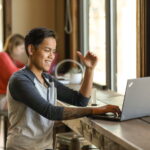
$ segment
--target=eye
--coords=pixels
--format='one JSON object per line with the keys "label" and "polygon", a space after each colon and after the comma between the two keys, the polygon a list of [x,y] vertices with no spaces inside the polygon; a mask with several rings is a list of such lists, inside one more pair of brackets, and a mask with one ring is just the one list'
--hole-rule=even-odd
{"label": "eye", "polygon": [[48,52],[52,51],[50,49],[46,48],[45,47],[44,51]]}
{"label": "eye", "polygon": [[56,53],[56,49],[45,48],[44,51],[50,53],[51,52],[52,53]]}

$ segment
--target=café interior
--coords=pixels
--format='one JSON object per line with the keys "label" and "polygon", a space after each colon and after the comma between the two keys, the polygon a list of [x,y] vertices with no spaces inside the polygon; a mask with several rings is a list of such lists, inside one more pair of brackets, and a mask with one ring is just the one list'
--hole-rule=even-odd
{"label": "caf\u00e9 interior", "polygon": [[[47,28],[55,31],[57,44],[55,56],[48,73],[53,76],[62,84],[74,90],[79,90],[82,84],[83,79],[86,74],[84,64],[76,53],[80,51],[83,56],[86,56],[89,51],[99,59],[94,70],[93,80],[90,99],[87,107],[94,107],[103,106],[104,104],[121,105],[119,109],[122,109],[123,102],[118,97],[125,97],[129,80],[149,79],[150,71],[150,47],[148,39],[150,40],[150,32],[149,28],[150,18],[149,0],[64,0],[0,0],[0,53],[4,51],[4,46],[8,37],[14,34],[20,34],[25,37],[26,35],[31,29],[41,27]],[[150,150],[150,125],[149,111],[145,116],[132,118],[131,119],[119,122],[100,119],[95,119],[87,116],[69,120],[55,121],[53,132],[53,149],[56,150],[117,150]],[[0,110],[0,150],[6,150],[6,146],[9,126],[9,110]],[[140,94],[141,91],[147,91],[149,95],[150,83],[145,86],[140,82],[139,95],[143,95],[141,101],[145,98],[144,94]],[[28,63],[28,57],[25,51],[18,57],[19,61],[25,65]],[[73,107],[58,100],[57,105],[63,107]],[[136,110],[136,113],[142,109],[133,107],[132,111]],[[138,94],[138,92],[133,92],[132,96]],[[41,150],[37,146],[34,150]],[[0,57],[0,66],[2,62]],[[0,74],[2,71],[0,67]],[[142,110],[145,108],[143,105]],[[18,149],[11,149],[14,150],[20,150]],[[134,103],[139,103],[138,101]]]}

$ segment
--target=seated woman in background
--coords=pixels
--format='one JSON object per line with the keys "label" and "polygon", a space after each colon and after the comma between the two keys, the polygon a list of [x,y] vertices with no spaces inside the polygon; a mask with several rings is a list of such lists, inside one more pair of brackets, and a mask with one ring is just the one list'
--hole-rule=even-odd
{"label": "seated woman in background", "polygon": [[21,62],[18,61],[20,57],[24,52],[25,51],[24,44],[24,37],[22,35],[18,34],[13,34],[15,35],[12,35],[7,39],[4,47],[4,51],[2,52],[0,52],[0,110],[8,109],[7,108],[5,94],[6,96],[6,90],[8,82],[9,79],[12,74],[17,71],[24,66]]}

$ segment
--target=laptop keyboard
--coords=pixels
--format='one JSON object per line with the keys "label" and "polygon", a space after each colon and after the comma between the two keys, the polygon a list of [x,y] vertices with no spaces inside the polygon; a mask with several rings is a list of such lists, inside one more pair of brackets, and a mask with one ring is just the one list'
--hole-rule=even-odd
{"label": "laptop keyboard", "polygon": [[95,115],[91,116],[91,118],[96,119],[107,120],[116,121],[120,121],[121,117],[119,116],[114,115],[116,114],[110,113],[105,113],[107,114]]}

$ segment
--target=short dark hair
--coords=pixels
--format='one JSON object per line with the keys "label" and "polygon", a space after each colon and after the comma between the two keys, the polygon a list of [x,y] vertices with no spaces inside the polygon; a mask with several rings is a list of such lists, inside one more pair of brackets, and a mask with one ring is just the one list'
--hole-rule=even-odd
{"label": "short dark hair", "polygon": [[28,51],[28,45],[29,45],[31,44],[37,48],[43,41],[45,38],[51,37],[56,39],[56,35],[54,31],[43,27],[38,27],[40,28],[35,28],[30,31],[29,32],[25,37],[25,49],[28,56],[29,56]]}

